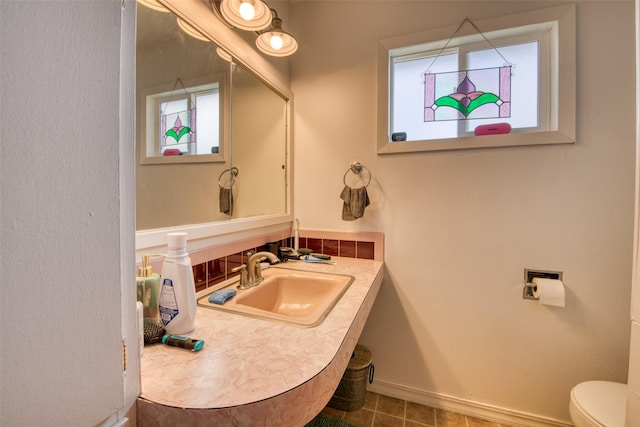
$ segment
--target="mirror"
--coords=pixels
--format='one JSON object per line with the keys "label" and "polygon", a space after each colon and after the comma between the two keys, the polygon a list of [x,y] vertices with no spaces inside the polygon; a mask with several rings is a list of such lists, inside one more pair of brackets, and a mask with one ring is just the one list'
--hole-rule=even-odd
{"label": "mirror", "polygon": [[[187,35],[180,27],[174,13],[156,11],[138,4],[137,11],[136,78],[137,102],[136,231],[221,222],[271,215],[287,214],[287,131],[288,99],[266,84],[245,66],[222,59],[215,43]],[[177,131],[191,123],[188,117],[176,122],[177,116],[169,109],[175,101],[183,100],[188,107],[213,104],[215,108],[207,110],[196,108],[198,126],[194,125],[197,144],[205,149],[195,149],[193,143],[162,147],[160,140],[164,130],[173,128]],[[171,156],[162,153],[168,147],[176,147],[180,154]],[[168,124],[161,126],[162,116],[168,117]],[[207,125],[209,129],[201,129],[200,123]],[[184,110],[182,105],[176,111]]]}
{"label": "mirror", "polygon": [[233,218],[244,218],[282,213],[286,212],[287,203],[286,196],[286,114],[287,110],[286,101],[277,95],[245,67],[234,63],[231,81],[231,131],[232,147],[231,154],[232,164],[238,171],[238,175],[233,184]]}

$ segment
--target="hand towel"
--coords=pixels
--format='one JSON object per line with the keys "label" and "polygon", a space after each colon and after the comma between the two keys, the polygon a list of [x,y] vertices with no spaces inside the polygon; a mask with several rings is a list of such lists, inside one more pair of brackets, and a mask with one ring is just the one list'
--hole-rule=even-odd
{"label": "hand towel", "polygon": [[355,189],[345,185],[340,197],[343,201],[342,219],[346,221],[351,221],[363,217],[365,208],[370,204],[367,191],[365,186]]}
{"label": "hand towel", "polygon": [[230,189],[225,188],[219,185],[219,200],[220,212],[228,215],[232,215],[233,203],[233,195]]}

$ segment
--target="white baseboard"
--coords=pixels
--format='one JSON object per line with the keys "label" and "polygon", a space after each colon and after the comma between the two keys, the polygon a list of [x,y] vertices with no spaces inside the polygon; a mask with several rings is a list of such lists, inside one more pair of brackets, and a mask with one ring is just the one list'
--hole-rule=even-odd
{"label": "white baseboard", "polygon": [[568,427],[574,425],[568,422],[491,405],[459,398],[434,392],[427,391],[382,380],[376,378],[373,383],[367,385],[367,390],[379,394],[429,406],[434,408],[446,410],[485,420],[516,427]]}

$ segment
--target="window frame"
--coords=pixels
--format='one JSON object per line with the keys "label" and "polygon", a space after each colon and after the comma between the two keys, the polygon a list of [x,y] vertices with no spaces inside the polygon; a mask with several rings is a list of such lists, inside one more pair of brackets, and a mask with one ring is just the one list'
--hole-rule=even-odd
{"label": "window frame", "polygon": [[[390,57],[391,51],[406,51],[407,55],[421,46],[428,45],[433,49],[440,48],[450,39],[457,26],[453,26],[381,40],[378,44],[377,144],[378,155],[399,153],[476,148],[550,144],[563,144],[575,142],[576,61],[575,56],[575,4],[551,7],[502,17],[473,21],[486,34],[494,34],[503,37],[519,37],[523,34],[532,34],[543,29],[552,32],[548,55],[540,55],[540,68],[548,66],[547,80],[541,79],[539,90],[539,100],[547,105],[546,119],[548,123],[548,130],[529,132],[513,132],[508,134],[479,136],[474,135],[440,139],[405,141],[391,141],[391,118],[389,108],[390,94],[392,87],[390,79],[392,63]],[[456,36],[457,41],[464,44],[479,35],[472,26],[467,24],[462,27]]]}
{"label": "window frame", "polygon": [[[175,88],[174,82],[146,88],[140,90],[139,103],[143,111],[142,118],[145,122],[139,127],[140,139],[145,144],[140,144],[139,161],[140,165],[159,164],[192,163],[202,163],[225,162],[228,155],[230,119],[229,104],[229,97],[227,89],[227,74],[223,72],[189,79],[182,82],[189,95],[184,93],[182,86]],[[162,102],[186,98],[190,109],[193,103],[193,96],[211,90],[206,88],[217,84],[220,102],[219,115],[219,146],[218,153],[204,154],[190,154],[178,156],[165,156],[160,153],[159,141],[160,125],[160,106]],[[173,90],[174,94],[168,96]]]}

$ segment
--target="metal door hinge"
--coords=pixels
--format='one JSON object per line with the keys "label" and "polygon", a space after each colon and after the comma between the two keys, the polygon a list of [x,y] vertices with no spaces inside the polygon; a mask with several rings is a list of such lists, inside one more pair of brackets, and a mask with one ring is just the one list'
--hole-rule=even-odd
{"label": "metal door hinge", "polygon": [[123,365],[123,371],[126,371],[127,367],[127,357],[126,342],[123,338],[122,343],[122,347]]}

